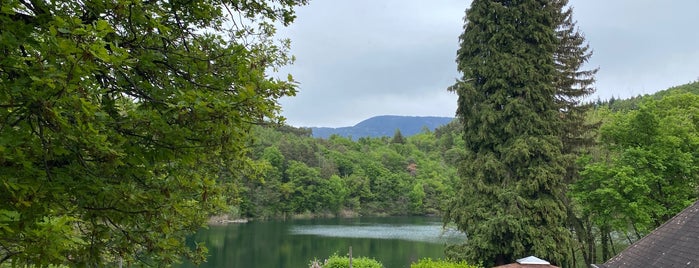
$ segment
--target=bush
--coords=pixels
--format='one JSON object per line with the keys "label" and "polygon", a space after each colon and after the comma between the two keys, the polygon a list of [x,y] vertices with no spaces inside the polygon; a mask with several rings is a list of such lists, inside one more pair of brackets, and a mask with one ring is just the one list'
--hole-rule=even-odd
{"label": "bush", "polygon": [[411,268],[480,268],[481,266],[467,264],[467,263],[463,261],[459,262],[453,262],[442,260],[433,260],[429,258],[419,260],[417,263],[411,263]]}
{"label": "bush", "polygon": [[[385,268],[382,264],[374,259],[365,257],[353,257],[352,262],[354,268]],[[321,268],[349,268],[349,257],[341,257],[335,254],[325,261]]]}

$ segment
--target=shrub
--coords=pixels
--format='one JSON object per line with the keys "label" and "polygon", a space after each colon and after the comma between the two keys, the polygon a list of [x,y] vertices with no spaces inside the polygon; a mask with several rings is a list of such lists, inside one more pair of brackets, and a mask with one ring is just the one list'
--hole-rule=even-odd
{"label": "shrub", "polygon": [[[374,259],[366,257],[353,257],[352,262],[353,265],[352,268],[385,268],[382,264]],[[349,268],[349,257],[342,257],[335,254],[328,258],[322,266],[324,268]]]}
{"label": "shrub", "polygon": [[481,266],[467,264],[465,261],[456,262],[452,262],[444,260],[433,260],[429,258],[419,260],[417,263],[411,263],[411,268],[480,268]]}

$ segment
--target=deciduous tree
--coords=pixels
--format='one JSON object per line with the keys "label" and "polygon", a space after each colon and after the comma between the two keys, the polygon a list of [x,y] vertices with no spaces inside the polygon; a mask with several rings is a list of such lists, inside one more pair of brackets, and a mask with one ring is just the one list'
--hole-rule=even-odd
{"label": "deciduous tree", "polygon": [[291,59],[286,52],[287,42],[274,42],[272,21],[287,25],[295,18],[293,8],[305,0],[213,1],[35,1],[3,0],[0,12],[0,181],[0,263],[10,260],[15,264],[88,266],[95,267],[119,260],[127,263],[168,264],[187,257],[200,261],[204,251],[201,247],[194,252],[184,245],[184,237],[200,228],[210,214],[222,208],[225,193],[222,179],[236,179],[247,166],[246,146],[251,125],[267,120],[279,120],[277,98],[295,94],[294,81],[268,77],[265,71],[288,63]]}
{"label": "deciduous tree", "polygon": [[589,218],[600,232],[603,257],[610,257],[611,242],[610,232],[627,233],[632,239],[639,239],[696,200],[698,179],[696,162],[699,162],[699,125],[696,119],[699,112],[699,97],[693,94],[671,94],[658,101],[647,99],[639,103],[640,109],[612,114],[602,126],[600,132],[601,139],[600,150],[607,151],[607,157],[598,160],[595,156],[587,158],[579,180],[572,185],[571,195],[581,206],[581,212]]}

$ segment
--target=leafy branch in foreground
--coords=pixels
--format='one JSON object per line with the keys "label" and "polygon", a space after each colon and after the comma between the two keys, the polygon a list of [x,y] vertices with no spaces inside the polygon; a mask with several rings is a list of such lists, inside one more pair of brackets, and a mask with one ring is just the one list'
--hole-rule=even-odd
{"label": "leafy branch in foreground", "polygon": [[291,23],[295,17],[293,8],[306,2],[289,0],[249,1],[31,1],[11,0],[2,2],[0,12],[0,139],[0,261],[23,265],[68,264],[72,266],[98,266],[115,261],[167,264],[178,261],[184,256],[196,261],[202,260],[205,250],[202,246],[192,251],[183,245],[185,236],[200,228],[210,214],[224,207],[226,191],[236,188],[231,184],[248,168],[246,152],[252,125],[268,120],[280,121],[278,98],[295,94],[295,85],[291,77],[286,81],[268,77],[266,71],[289,63],[288,42],[274,42],[272,22]]}

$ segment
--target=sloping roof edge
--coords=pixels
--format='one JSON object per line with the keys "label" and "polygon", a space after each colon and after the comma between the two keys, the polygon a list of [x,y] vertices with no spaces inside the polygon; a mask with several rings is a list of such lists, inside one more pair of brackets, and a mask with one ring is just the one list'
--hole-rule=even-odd
{"label": "sloping roof edge", "polygon": [[[625,259],[624,257],[629,253],[633,254],[636,251],[644,252],[637,247],[642,246],[654,246],[655,243],[663,239],[666,230],[675,229],[670,225],[680,225],[684,227],[687,219],[691,219],[693,217],[699,217],[699,200],[696,200],[695,202],[687,207],[667,221],[642,238],[630,245],[625,249],[613,257],[608,260],[603,264],[591,265],[594,268],[609,268],[627,265],[629,264],[623,262],[628,259],[636,260],[633,255]],[[656,258],[655,261],[666,257],[664,252],[654,252],[661,255],[662,258]],[[697,234],[699,234],[699,226],[693,226],[696,230]],[[697,246],[699,248],[699,238],[695,236]],[[672,240],[675,244],[679,243],[679,240]],[[676,262],[680,260],[672,260]],[[646,263],[647,265],[651,265],[650,263]],[[698,258],[695,255],[694,258]]]}
{"label": "sloping roof edge", "polygon": [[533,264],[546,265],[550,264],[548,261],[541,259],[535,256],[529,256],[529,257],[518,259],[516,261],[517,263],[524,264]]}

